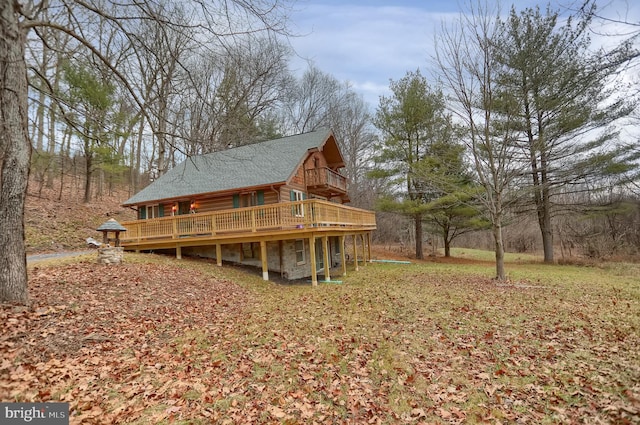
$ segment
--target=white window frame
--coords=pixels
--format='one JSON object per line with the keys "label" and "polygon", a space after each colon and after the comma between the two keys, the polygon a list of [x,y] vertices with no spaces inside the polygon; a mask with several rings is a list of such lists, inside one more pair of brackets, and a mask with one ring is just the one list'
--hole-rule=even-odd
{"label": "white window frame", "polygon": [[159,211],[160,205],[158,204],[154,204],[156,205],[149,205],[145,206],[146,210],[146,219],[160,218],[159,217]]}
{"label": "white window frame", "polygon": [[[304,192],[297,190],[293,189],[292,191],[294,194],[294,198],[295,196],[294,202],[301,201],[305,200],[304,199]],[[298,217],[304,217],[304,205],[296,205],[294,211],[295,216]]]}

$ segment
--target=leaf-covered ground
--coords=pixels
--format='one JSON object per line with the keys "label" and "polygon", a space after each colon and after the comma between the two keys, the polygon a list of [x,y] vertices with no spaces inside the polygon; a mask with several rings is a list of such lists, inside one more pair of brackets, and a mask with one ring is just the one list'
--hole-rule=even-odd
{"label": "leaf-covered ground", "polygon": [[83,203],[81,191],[77,188],[78,180],[66,178],[63,193],[59,193],[59,179],[55,180],[54,187],[40,189],[32,174],[28,187],[25,205],[25,226],[26,248],[29,254],[48,252],[55,252],[73,249],[86,249],[86,238],[91,237],[102,241],[102,234],[94,230],[110,218],[114,218],[120,222],[135,219],[135,214],[132,209],[124,208],[120,205],[123,200],[128,198],[130,194],[125,190],[119,188],[87,203]]}
{"label": "leaf-covered ground", "polygon": [[268,282],[229,267],[218,268],[210,263],[128,254],[124,265],[109,268],[87,260],[35,268],[30,271],[32,309],[4,306],[0,311],[0,400],[5,401],[69,401],[73,423],[284,423],[288,424],[431,423],[640,423],[640,267],[632,265],[597,267],[546,266],[538,264],[510,264],[511,282],[500,286],[490,279],[491,265],[432,263],[406,265],[370,264],[348,275],[343,284],[285,285]]}

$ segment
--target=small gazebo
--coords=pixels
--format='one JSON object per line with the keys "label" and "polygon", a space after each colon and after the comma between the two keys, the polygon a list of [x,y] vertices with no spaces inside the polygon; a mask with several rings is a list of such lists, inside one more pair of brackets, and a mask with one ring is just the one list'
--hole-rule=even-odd
{"label": "small gazebo", "polygon": [[120,240],[119,236],[120,232],[128,230],[124,227],[117,221],[113,217],[107,221],[98,227],[96,230],[103,233],[103,244],[108,244],[110,239],[108,235],[110,231],[115,233],[115,238],[112,239],[116,248],[120,246]]}

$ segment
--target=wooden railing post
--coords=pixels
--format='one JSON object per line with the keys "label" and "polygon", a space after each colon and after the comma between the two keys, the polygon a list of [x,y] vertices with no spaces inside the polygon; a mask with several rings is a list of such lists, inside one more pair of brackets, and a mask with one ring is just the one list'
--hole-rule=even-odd
{"label": "wooden railing post", "polygon": [[[207,212],[189,215],[172,216],[121,223],[130,230],[123,235],[122,241],[127,247],[136,244],[152,245],[161,244],[165,241],[177,240],[184,235],[194,237],[211,238],[214,246],[218,237],[250,235],[279,229],[290,231],[292,239],[296,237],[296,225],[300,226],[300,232],[305,232],[316,226],[323,225],[322,230],[328,230],[328,227],[339,228],[344,231],[355,229],[359,232],[375,229],[375,213],[318,199],[307,199],[302,201],[287,202],[236,209]],[[370,240],[362,240],[363,248],[369,248]],[[362,252],[359,246],[358,258]],[[370,256],[366,252],[363,257]]]}
{"label": "wooden railing post", "polygon": [[251,209],[251,224],[252,232],[256,232],[257,231],[257,227],[255,209]]}

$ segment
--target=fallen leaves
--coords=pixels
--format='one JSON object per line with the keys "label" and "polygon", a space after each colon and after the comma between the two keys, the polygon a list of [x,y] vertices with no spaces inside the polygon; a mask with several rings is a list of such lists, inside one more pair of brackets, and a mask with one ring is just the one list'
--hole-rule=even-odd
{"label": "fallen leaves", "polygon": [[[219,333],[240,314],[247,299],[246,291],[225,281],[216,281],[180,268],[155,265],[124,265],[115,269],[94,264],[82,263],[60,268],[50,268],[44,273],[36,268],[30,281],[31,294],[34,304],[32,310],[15,313],[8,309],[0,310],[4,324],[0,346],[3,358],[0,383],[0,399],[5,400],[34,401],[51,399],[70,402],[74,420],[81,422],[115,420],[122,415],[132,417],[143,414],[147,407],[140,399],[147,398],[153,403],[166,396],[174,400],[183,397],[188,385],[181,385],[177,378],[194,379],[190,385],[198,392],[205,388],[198,373],[204,369],[193,366],[191,355],[198,352],[203,341],[188,340],[179,356],[175,351],[175,342],[196,329],[206,330],[205,340]],[[134,400],[131,405],[122,405],[124,400]],[[180,412],[169,410],[170,416]]]}
{"label": "fallen leaves", "polygon": [[0,400],[70,402],[73,423],[118,423],[122,422],[255,423],[506,423],[575,422],[582,417],[593,423],[632,423],[639,418],[640,372],[638,327],[639,297],[615,295],[625,310],[612,315],[600,305],[608,293],[599,286],[578,291],[532,288],[496,287],[490,280],[471,275],[414,268],[410,274],[398,268],[368,266],[344,285],[315,288],[265,283],[204,262],[167,260],[111,267],[82,263],[32,270],[31,283],[32,309],[0,308]]}

